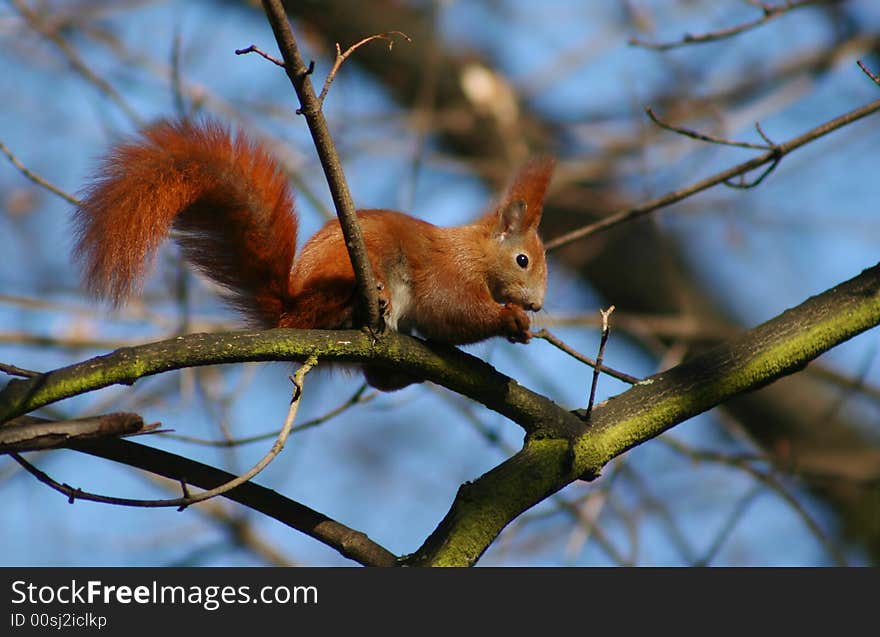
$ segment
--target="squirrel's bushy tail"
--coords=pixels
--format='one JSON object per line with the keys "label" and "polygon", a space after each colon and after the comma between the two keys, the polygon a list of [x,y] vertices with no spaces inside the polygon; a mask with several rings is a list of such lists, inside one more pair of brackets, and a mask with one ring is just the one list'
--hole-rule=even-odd
{"label": "squirrel's bushy tail", "polygon": [[131,141],[118,145],[105,159],[74,217],[77,257],[83,262],[86,284],[93,293],[120,303],[139,288],[155,252],[172,229],[186,259],[228,291],[230,301],[249,318],[264,326],[277,326],[289,296],[289,278],[296,248],[297,220],[288,181],[273,158],[241,133],[234,136],[220,124],[182,122],[159,122]]}

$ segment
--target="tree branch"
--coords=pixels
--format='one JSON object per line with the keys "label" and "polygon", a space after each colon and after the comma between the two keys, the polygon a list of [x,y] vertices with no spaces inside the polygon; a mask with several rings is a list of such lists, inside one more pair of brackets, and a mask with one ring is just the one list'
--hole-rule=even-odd
{"label": "tree branch", "polygon": [[92,417],[64,420],[52,420],[27,416],[20,416],[0,427],[0,454],[49,449],[68,446],[72,441],[100,438],[125,436],[155,432],[160,424],[145,424],[139,414],[129,413],[112,413]]}
{"label": "tree branch", "polygon": [[425,378],[475,400],[517,422],[529,433],[568,435],[578,427],[580,420],[545,397],[528,390],[480,359],[451,347],[425,343],[417,339],[391,332],[378,341],[360,331],[297,330],[277,328],[271,330],[189,335],[145,345],[122,348],[111,353],[27,379],[12,379],[0,392],[0,423],[62,399],[116,384],[132,384],[140,378],[187,367],[254,361],[304,361],[313,355],[326,362],[386,362],[403,372]]}
{"label": "tree branch", "polygon": [[[292,500],[274,491],[251,482],[247,482],[223,494],[223,496],[279,521],[339,551],[343,556],[368,566],[394,566],[397,558],[387,550],[373,541],[365,534],[350,528],[302,504]],[[70,448],[80,452],[118,462],[178,481],[184,480],[189,484],[205,489],[213,489],[234,479],[235,475],[187,458],[125,440],[110,439],[93,442],[71,444]]]}
{"label": "tree branch", "polygon": [[49,191],[75,206],[79,205],[79,200],[67,193],[44,178],[38,175],[26,167],[1,140],[0,143],[0,150],[15,167],[28,179],[39,186]]}
{"label": "tree branch", "polygon": [[821,353],[880,323],[880,265],[876,265],[854,278],[812,298],[753,329],[678,366],[645,379],[631,389],[594,408],[588,425],[572,440],[529,436],[522,450],[475,481],[462,486],[447,516],[418,551],[406,560],[413,565],[473,565],[509,521],[578,478],[593,479],[610,460],[676,425],[742,392],[754,390],[802,368]]}
{"label": "tree branch", "polygon": [[309,77],[310,68],[305,65],[281,3],[277,0],[263,0],[263,6],[283,56],[285,70],[293,85],[301,105],[300,113],[305,117],[330,189],[355,274],[357,286],[358,305],[363,315],[362,320],[376,334],[381,328],[376,283],[367,254],[362,232],[357,221],[355,207],[345,178],[340,160],[321,108],[321,104],[315,94]]}
{"label": "tree branch", "polygon": [[629,40],[629,44],[646,48],[663,51],[691,44],[697,44],[716,41],[734,36],[760,26],[792,10],[807,6],[821,4],[830,4],[841,0],[786,0],[785,4],[775,5],[770,5],[762,2],[746,1],[760,9],[762,13],[761,17],[730,27],[700,34],[686,34],[679,40],[659,43],[646,41],[634,37]]}
{"label": "tree branch", "polygon": [[578,478],[593,479],[613,457],[740,393],[753,390],[800,369],[823,352],[880,323],[880,268],[879,264],[734,339],[669,370],[647,378],[619,396],[594,407],[588,423],[543,397],[523,388],[482,361],[452,348],[436,350],[413,338],[394,334],[378,343],[361,332],[274,330],[218,335],[199,334],[123,350],[32,378],[11,380],[0,393],[0,421],[78,393],[186,366],[239,361],[301,359],[316,355],[329,360],[349,361],[380,360],[393,363],[404,372],[414,372],[477,400],[522,425],[529,434],[522,450],[481,478],[462,487],[448,515],[409,562],[413,564],[473,564],[504,527],[519,514]]}
{"label": "tree branch", "polygon": [[448,515],[409,562],[415,564],[473,564],[504,527],[519,514],[578,478],[593,479],[613,457],[740,393],[753,390],[800,369],[823,352],[880,323],[880,268],[878,264],[856,277],[687,362],[643,380],[621,395],[594,407],[588,423],[544,397],[523,388],[482,361],[453,348],[437,349],[410,337],[394,334],[377,342],[360,332],[276,330],[215,335],[199,334],[123,350],[28,379],[12,379],[0,393],[0,421],[69,396],[185,366],[260,360],[300,360],[316,355],[323,359],[354,362],[377,359],[394,364],[404,372],[420,375],[475,399],[520,424],[529,434],[522,450],[481,478],[462,487]]}
{"label": "tree branch", "polygon": [[831,120],[752,159],[688,186],[654,199],[632,208],[613,213],[596,222],[565,234],[545,243],[545,248],[549,251],[585,237],[635,219],[677,202],[720,183],[730,183],[734,177],[740,176],[767,164],[774,168],[785,155],[819,138],[880,110],[880,99]]}

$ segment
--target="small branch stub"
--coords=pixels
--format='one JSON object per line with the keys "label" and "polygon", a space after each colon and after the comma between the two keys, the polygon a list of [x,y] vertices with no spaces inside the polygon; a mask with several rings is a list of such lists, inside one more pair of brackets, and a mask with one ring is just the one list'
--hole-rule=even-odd
{"label": "small branch stub", "polygon": [[589,419],[594,405],[600,372],[606,346],[610,331],[610,327],[609,318],[615,309],[615,305],[611,305],[607,310],[600,309],[600,313],[602,318],[602,328],[600,342],[596,360],[596,364],[593,371],[591,387],[586,414],[586,418]]}
{"label": "small branch stub", "polygon": [[285,65],[284,61],[278,59],[261,50],[260,48],[253,44],[243,49],[235,49],[235,55],[242,55],[250,53],[256,53],[266,59],[280,67],[285,69]]}
{"label": "small branch stub", "polygon": [[857,64],[862,71],[874,82],[878,85],[880,85],[880,77],[869,69],[861,60],[857,60]]}

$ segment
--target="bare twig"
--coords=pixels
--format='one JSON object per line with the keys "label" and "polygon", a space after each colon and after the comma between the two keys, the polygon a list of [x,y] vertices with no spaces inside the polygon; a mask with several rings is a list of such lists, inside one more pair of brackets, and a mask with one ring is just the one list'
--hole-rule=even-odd
{"label": "bare twig", "polygon": [[761,150],[773,150],[774,144],[758,144],[746,142],[739,142],[705,134],[686,128],[673,125],[662,120],[656,115],[651,106],[646,106],[645,111],[649,117],[655,124],[664,129],[695,139],[711,143],[743,148]]}
{"label": "bare twig", "polygon": [[412,41],[410,37],[404,33],[400,31],[393,30],[388,32],[371,35],[361,40],[342,52],[340,45],[336,42],[336,57],[333,65],[326,79],[323,87],[318,97],[319,104],[322,105],[332,83],[341,66],[352,53],[362,46],[374,40],[382,39],[388,41],[388,48],[391,52],[395,41],[393,36],[399,36],[403,38],[408,42]]}
{"label": "bare twig", "polygon": [[597,361],[582,354],[571,347],[547,330],[543,329],[538,332],[532,334],[533,337],[545,340],[570,356],[583,363],[600,371],[626,383],[631,384],[637,383],[640,379],[601,364],[597,365]]}
{"label": "bare twig", "polygon": [[635,37],[630,39],[629,44],[656,50],[667,50],[691,44],[711,42],[734,36],[762,25],[794,9],[810,5],[831,3],[839,0],[788,0],[780,5],[770,5],[766,3],[747,0],[748,4],[754,6],[762,11],[762,16],[753,20],[730,27],[700,34],[686,34],[679,40],[659,43],[646,41]]}
{"label": "bare twig", "polygon": [[616,306],[612,305],[606,310],[600,308],[600,313],[602,317],[602,327],[600,343],[594,368],[588,404],[586,411],[586,418],[589,418],[593,408],[597,389],[599,376],[605,349],[610,331],[609,319]]}
{"label": "bare twig", "polygon": [[357,220],[355,208],[343,171],[341,163],[318,100],[309,78],[310,70],[304,63],[280,0],[263,0],[263,6],[284,59],[284,68],[294,87],[301,105],[300,111],[306,120],[329,185],[356,278],[358,307],[361,318],[374,334],[381,331],[381,319],[378,302],[377,287],[367,254],[362,233]]}
{"label": "bare twig", "polygon": [[8,375],[28,378],[32,378],[40,375],[40,373],[38,372],[18,367],[10,364],[0,363],[0,371]]}
{"label": "bare twig", "polygon": [[776,168],[779,164],[782,155],[777,155],[765,169],[755,178],[751,180],[747,180],[744,173],[737,176],[738,181],[735,182],[729,179],[724,180],[722,183],[726,186],[737,189],[748,189],[756,187],[766,179]]}
{"label": "bare twig", "polygon": [[258,47],[253,44],[243,49],[237,49],[234,51],[236,55],[244,55],[252,52],[256,53],[264,58],[280,67],[285,68],[285,64],[283,60],[280,60],[263,51]]}
{"label": "bare twig", "polygon": [[61,420],[51,420],[28,416],[21,416],[6,423],[0,429],[0,453],[8,453],[41,450],[69,446],[71,442],[110,437],[128,436],[155,432],[160,424],[145,424],[139,414],[119,412],[84,418]]}
{"label": "bare twig", "polygon": [[300,402],[304,377],[318,361],[313,355],[296,373],[291,379],[294,385],[293,398],[283,427],[270,451],[248,471],[218,486],[194,495],[189,493],[186,481],[181,480],[183,496],[179,498],[152,500],[135,499],[114,497],[87,492],[58,482],[26,461],[14,452],[10,454],[19,464],[43,483],[66,496],[72,504],[76,499],[115,505],[148,508],[177,507],[182,510],[191,505],[224,494],[249,481],[263,470],[282,450],[292,427]]}
{"label": "bare twig", "polygon": [[857,64],[863,72],[877,84],[880,85],[880,76],[874,73],[860,60],[858,60]]}
{"label": "bare twig", "polygon": [[19,171],[28,179],[43,188],[62,198],[75,206],[80,205],[77,199],[33,172],[24,165],[8,148],[1,140],[0,142],[0,150]]}
{"label": "bare twig", "polygon": [[880,110],[880,100],[875,100],[812,129],[797,137],[776,146],[773,150],[681,189],[666,194],[635,207],[613,213],[596,222],[562,235],[545,243],[545,248],[549,251],[585,237],[635,219],[680,201],[697,193],[722,183],[729,183],[735,177],[740,176],[767,164],[771,165],[759,179],[763,179],[779,162],[786,155],[813,141]]}
{"label": "bare twig", "polygon": [[[360,388],[345,402],[326,413],[320,416],[293,427],[291,433],[297,432],[316,427],[330,420],[355,405],[365,403],[375,398],[379,392],[365,393],[368,386],[363,383]],[[213,440],[171,433],[166,433],[162,436],[184,442],[215,447],[233,447],[261,441],[277,436],[279,432],[273,431],[242,438],[228,438],[220,440]]]}

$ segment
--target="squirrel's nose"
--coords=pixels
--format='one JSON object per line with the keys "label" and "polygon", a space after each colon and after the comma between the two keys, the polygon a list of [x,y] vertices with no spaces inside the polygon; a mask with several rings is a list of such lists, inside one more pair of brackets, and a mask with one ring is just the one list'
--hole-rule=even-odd
{"label": "squirrel's nose", "polygon": [[530,303],[527,308],[531,311],[536,312],[540,311],[542,309],[542,305],[539,303]]}

